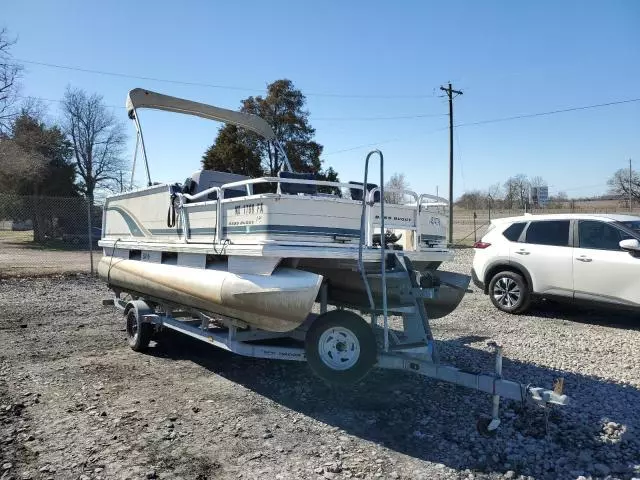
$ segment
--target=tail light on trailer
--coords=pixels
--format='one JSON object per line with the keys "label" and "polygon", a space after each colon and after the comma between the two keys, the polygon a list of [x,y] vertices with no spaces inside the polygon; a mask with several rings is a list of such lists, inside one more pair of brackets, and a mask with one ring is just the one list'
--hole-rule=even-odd
{"label": "tail light on trailer", "polygon": [[490,243],[479,241],[478,241],[474,243],[473,248],[480,249],[484,249],[490,246],[492,244]]}

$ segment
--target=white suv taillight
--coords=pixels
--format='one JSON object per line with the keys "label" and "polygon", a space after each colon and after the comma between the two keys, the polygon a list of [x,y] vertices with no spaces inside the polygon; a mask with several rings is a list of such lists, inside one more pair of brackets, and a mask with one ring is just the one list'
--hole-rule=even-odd
{"label": "white suv taillight", "polygon": [[492,245],[491,244],[491,243],[479,241],[474,243],[473,248],[480,249],[484,249]]}

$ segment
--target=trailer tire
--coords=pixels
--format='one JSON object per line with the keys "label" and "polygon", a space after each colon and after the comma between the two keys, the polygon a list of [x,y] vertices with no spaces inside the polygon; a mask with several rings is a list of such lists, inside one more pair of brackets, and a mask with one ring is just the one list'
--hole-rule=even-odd
{"label": "trailer tire", "polygon": [[139,352],[145,351],[148,347],[153,333],[153,325],[142,321],[142,315],[149,309],[138,308],[134,305],[130,305],[125,311],[126,331],[129,345],[134,351]]}
{"label": "trailer tire", "polygon": [[347,385],[355,383],[367,375],[377,361],[377,348],[375,336],[369,324],[354,312],[342,310],[334,310],[320,315],[314,321],[306,335],[305,346],[307,361],[312,371],[318,376],[327,382],[334,385]]}

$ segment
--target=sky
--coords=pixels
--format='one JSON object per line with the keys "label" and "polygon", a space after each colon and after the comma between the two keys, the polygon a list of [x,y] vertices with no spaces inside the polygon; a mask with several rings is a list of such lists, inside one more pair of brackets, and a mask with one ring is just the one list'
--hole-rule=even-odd
{"label": "sky", "polygon": [[[464,94],[454,99],[454,180],[454,197],[468,191],[487,188],[519,173],[545,178],[551,194],[564,190],[571,198],[605,193],[607,179],[632,159],[640,171],[640,101],[542,116],[464,126],[476,122],[640,98],[640,2],[633,0],[515,2],[511,1],[325,1],[258,0],[157,2],[113,0],[109,2],[0,0],[0,25],[19,38],[12,55],[25,65],[21,95],[47,99],[49,118],[55,119],[67,85],[100,94],[127,127],[132,152],[136,132],[124,109],[127,92],[137,87],[237,110],[243,98],[263,93],[267,83],[287,77],[305,94],[317,141],[324,146],[323,163],[337,170],[342,181],[362,181],[366,153],[376,147],[384,153],[386,180],[394,173],[405,173],[412,191],[448,195],[449,158],[448,103],[439,87],[450,82]],[[153,181],[180,182],[199,169],[203,152],[214,140],[220,123],[165,112],[141,111],[140,115]],[[44,66],[37,62],[148,78],[144,80]],[[206,84],[210,86],[164,82],[159,79]],[[141,167],[135,179],[144,184]],[[377,167],[370,172],[379,180]]]}

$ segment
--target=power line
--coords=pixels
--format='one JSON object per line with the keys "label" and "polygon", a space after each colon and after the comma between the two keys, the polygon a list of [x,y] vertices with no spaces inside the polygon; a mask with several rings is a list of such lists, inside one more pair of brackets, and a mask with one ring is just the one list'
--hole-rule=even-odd
{"label": "power line", "polygon": [[[617,101],[591,105],[575,107],[550,111],[506,117],[459,124],[454,125],[454,127],[459,127],[474,126],[494,123],[534,117],[545,116],[562,113],[603,107],[615,105],[631,103],[640,101],[640,98],[634,98]],[[385,143],[389,143],[389,141],[382,141],[384,142],[366,144],[331,152],[323,155],[331,155],[351,151],[370,146],[374,146]],[[402,141],[415,138],[415,136],[411,137],[396,139],[391,141]],[[428,133],[433,133],[445,130],[448,128],[442,128]]]}
{"label": "power line", "polygon": [[[598,108],[609,106],[639,102],[640,98],[628,99],[592,105],[573,107],[563,109],[519,115],[494,119],[490,119],[473,122],[455,124],[454,127],[461,127],[474,126],[508,121],[527,118],[531,118],[569,112]],[[412,119],[419,118],[436,118],[446,116],[448,114],[438,114],[424,114],[372,117],[325,117],[313,118],[313,121],[364,121],[387,120]],[[25,96],[17,95],[18,98],[29,98],[52,102],[63,103],[62,99],[52,99],[34,96]],[[125,106],[105,105],[106,107],[120,109],[126,108]]]}
{"label": "power line", "polygon": [[[199,82],[135,75],[118,72],[91,69],[80,67],[41,62],[16,58],[15,60],[23,63],[60,69],[103,75],[141,80],[167,83],[199,87],[251,92],[265,92],[267,89],[261,89],[241,87],[228,85],[222,85]],[[434,98],[436,95],[378,95],[356,94],[324,93],[313,92],[304,94],[307,96],[345,98],[352,98],[371,99],[375,98],[382,99],[398,99],[403,98],[407,99],[426,98]]]}
{"label": "power line", "polygon": [[313,118],[313,121],[364,121],[387,120],[415,119],[420,118],[431,118],[447,116],[447,114],[411,114],[409,115],[390,116],[374,117],[327,117]]}
{"label": "power line", "polygon": [[[393,120],[408,119],[438,117],[446,116],[446,114],[416,114],[414,115],[406,115],[382,117],[327,117],[313,118],[313,121],[365,121],[388,120]],[[50,102],[63,103],[64,101],[60,99],[53,99],[41,97],[16,95],[16,97],[26,99],[35,99]],[[125,109],[125,106],[105,105],[105,107],[117,109]]]}
{"label": "power line", "polygon": [[[401,141],[405,141],[409,139],[415,139],[415,135],[411,137],[403,137],[386,140],[381,141],[372,143],[364,144],[326,153],[321,154],[324,156],[327,156],[352,151],[367,147],[371,147],[389,143]],[[445,128],[441,128],[427,132],[423,135],[428,135],[436,133],[441,132],[448,129],[448,127],[443,127]]]}
{"label": "power line", "polygon": [[327,156],[342,153],[356,150],[367,147],[371,147],[380,145],[394,142],[403,140],[400,137],[395,139],[385,140],[378,142],[360,145],[344,149],[321,154],[324,156]]}
{"label": "power line", "polygon": [[[636,102],[640,101],[640,98],[635,98],[605,103],[575,107],[557,110],[513,116],[467,123],[456,124],[454,127],[458,127],[473,126],[514,120],[555,114],[589,109]],[[410,118],[435,117],[445,116],[448,114],[418,114],[413,116],[383,117],[353,117],[317,118],[313,121],[320,120],[332,121],[345,120],[374,120]],[[364,144],[322,154],[326,156],[357,150],[362,148],[411,139],[415,139],[415,135],[411,137],[396,138],[379,142]],[[52,102],[62,103],[64,100],[32,96],[22,96],[18,95],[19,98],[29,98]],[[427,134],[436,133],[448,129],[448,127],[444,127],[427,133]],[[127,108],[123,106],[104,105],[109,108],[122,109]]]}
{"label": "power line", "polygon": [[151,77],[134,75],[117,72],[112,72],[85,68],[72,66],[62,65],[16,58],[15,60],[19,62],[53,68],[96,74],[134,79],[160,82],[177,84],[191,86],[196,86],[212,88],[247,91],[258,92],[264,91],[264,89],[253,89],[224,85],[218,85],[205,83],[166,79]]}
{"label": "power line", "polygon": [[[51,99],[42,97],[34,96],[30,96],[16,95],[17,98],[30,99],[45,101],[49,102],[64,103],[64,100],[60,99]],[[126,109],[126,106],[122,105],[122,106],[109,105],[105,104],[104,106],[108,108],[121,109]]]}
{"label": "power line", "polygon": [[582,110],[597,108],[628,103],[636,102],[640,101],[640,98],[635,98],[633,99],[629,99],[605,103],[582,106],[536,113],[519,115],[499,118],[466,123],[456,124],[455,127],[462,127],[480,125],[515,120],[520,119],[537,117]]}

